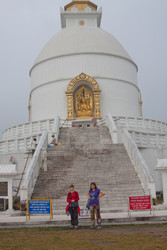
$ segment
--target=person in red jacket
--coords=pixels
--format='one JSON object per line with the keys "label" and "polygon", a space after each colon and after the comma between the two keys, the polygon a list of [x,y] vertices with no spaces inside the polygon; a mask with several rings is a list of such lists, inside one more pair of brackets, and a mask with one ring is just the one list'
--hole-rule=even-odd
{"label": "person in red jacket", "polygon": [[66,208],[66,212],[68,216],[70,213],[71,219],[71,228],[75,228],[78,229],[78,214],[80,214],[80,210],[78,202],[79,200],[79,196],[78,192],[75,191],[74,186],[75,185],[71,185],[70,187],[70,191],[67,196],[67,202],[69,203],[67,207]]}

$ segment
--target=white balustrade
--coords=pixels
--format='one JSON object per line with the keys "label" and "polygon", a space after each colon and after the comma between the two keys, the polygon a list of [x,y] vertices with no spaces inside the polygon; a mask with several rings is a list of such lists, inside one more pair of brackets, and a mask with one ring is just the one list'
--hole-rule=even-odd
{"label": "white balustrade", "polygon": [[110,132],[110,133],[112,140],[113,144],[117,144],[118,142],[118,130],[114,120],[111,114],[108,114],[106,118],[106,123]]}
{"label": "white balustrade", "polygon": [[152,197],[156,198],[155,184],[150,172],[150,171],[143,157],[133,139],[126,128],[124,128],[122,132],[122,140],[129,156],[136,171],[146,194],[147,194],[151,193]]}
{"label": "white balustrade", "polygon": [[30,122],[26,123],[15,126],[7,129],[3,132],[2,136],[3,140],[7,140],[16,138],[21,137],[27,135],[34,135],[42,132],[45,131],[51,132],[53,130],[55,119],[47,119],[49,120],[45,120]]}
{"label": "white balustrade", "polygon": [[[156,197],[155,184],[150,172],[150,171],[134,140],[130,134],[126,128],[120,128],[118,129],[116,125],[116,119],[113,119],[112,115],[108,113],[107,118],[107,125],[109,129],[113,142],[114,143],[122,142],[124,145],[133,165],[140,180],[142,185],[145,192],[145,194],[147,194],[151,193],[152,197]],[[134,139],[139,141],[143,138],[140,138],[140,133],[139,136]],[[127,124],[127,120],[125,118],[124,122],[124,126],[128,125]],[[133,121],[133,127],[134,125],[134,118]],[[147,141],[143,143],[147,144]],[[120,137],[121,135],[121,140],[119,139]],[[135,138],[136,134],[134,134]]]}
{"label": "white balustrade", "polygon": [[[5,141],[0,141],[0,154],[4,154],[12,152],[12,153],[21,152],[25,152],[30,150],[32,141],[33,141],[34,136],[33,136],[28,137],[21,138]],[[41,134],[36,134],[35,136],[37,139],[37,141],[39,141],[41,136]]]}
{"label": "white balustrade", "polygon": [[115,117],[114,115],[113,119],[114,119],[117,126],[120,127],[126,127],[129,131],[130,129],[145,131],[150,132],[151,130],[153,131],[157,131],[159,133],[167,133],[167,123],[155,120],[141,118],[127,117]]}
{"label": "white balustrade", "polygon": [[160,147],[167,148],[167,134],[163,134],[149,133],[150,132],[146,133],[131,131],[129,131],[130,134],[133,138],[137,146],[140,147],[155,148]]}
{"label": "white balustrade", "polygon": [[21,201],[24,201],[31,198],[32,193],[33,193],[36,182],[39,175],[39,173],[41,166],[41,149],[44,148],[46,149],[48,144],[48,134],[46,130],[42,135],[38,143],[37,149],[36,150],[25,174],[20,188],[20,193]]}

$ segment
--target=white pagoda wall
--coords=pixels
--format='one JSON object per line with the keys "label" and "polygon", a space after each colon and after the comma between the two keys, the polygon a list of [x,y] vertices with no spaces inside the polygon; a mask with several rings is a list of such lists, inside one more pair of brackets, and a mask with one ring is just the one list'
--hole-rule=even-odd
{"label": "white pagoda wall", "polygon": [[80,55],[73,55],[50,59],[37,65],[32,69],[31,74],[31,121],[55,117],[55,115],[59,115],[66,120],[67,114],[67,108],[65,91],[67,90],[68,82],[76,76],[83,72],[88,75],[96,79],[102,92],[101,95],[101,107],[102,115],[104,118],[109,111],[113,115],[118,115],[140,117],[140,98],[137,80],[137,68],[133,63],[125,59],[113,56],[92,54],[84,54]]}
{"label": "white pagoda wall", "polygon": [[155,181],[156,185],[156,191],[158,192],[162,191],[162,178],[161,173],[160,173],[157,171],[155,171],[155,168],[157,164],[157,159],[165,159],[167,155],[167,148],[160,149],[156,148],[151,148],[147,147],[149,148],[139,148],[148,166],[151,171],[151,173]]}

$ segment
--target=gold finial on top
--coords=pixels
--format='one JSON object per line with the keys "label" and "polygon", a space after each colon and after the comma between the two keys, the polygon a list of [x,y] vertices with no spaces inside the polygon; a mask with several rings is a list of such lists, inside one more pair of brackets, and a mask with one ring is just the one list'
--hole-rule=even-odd
{"label": "gold finial on top", "polygon": [[90,8],[95,11],[96,9],[97,11],[97,5],[93,3],[88,0],[72,0],[72,2],[71,2],[64,7],[64,10],[67,11],[71,11],[71,9],[75,7],[76,8],[80,11],[85,11],[85,8],[89,7]]}

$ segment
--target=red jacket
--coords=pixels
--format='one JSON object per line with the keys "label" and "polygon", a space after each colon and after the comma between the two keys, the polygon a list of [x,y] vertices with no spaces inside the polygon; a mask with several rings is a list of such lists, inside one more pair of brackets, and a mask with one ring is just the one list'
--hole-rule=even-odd
{"label": "red jacket", "polygon": [[[73,199],[75,202],[79,201],[79,196],[78,191],[77,193],[76,191],[72,193],[68,193],[67,198],[67,202],[69,203],[66,208],[66,214],[69,208],[69,206],[72,202]],[[78,205],[77,210],[78,208],[78,212],[80,215],[80,209]]]}

